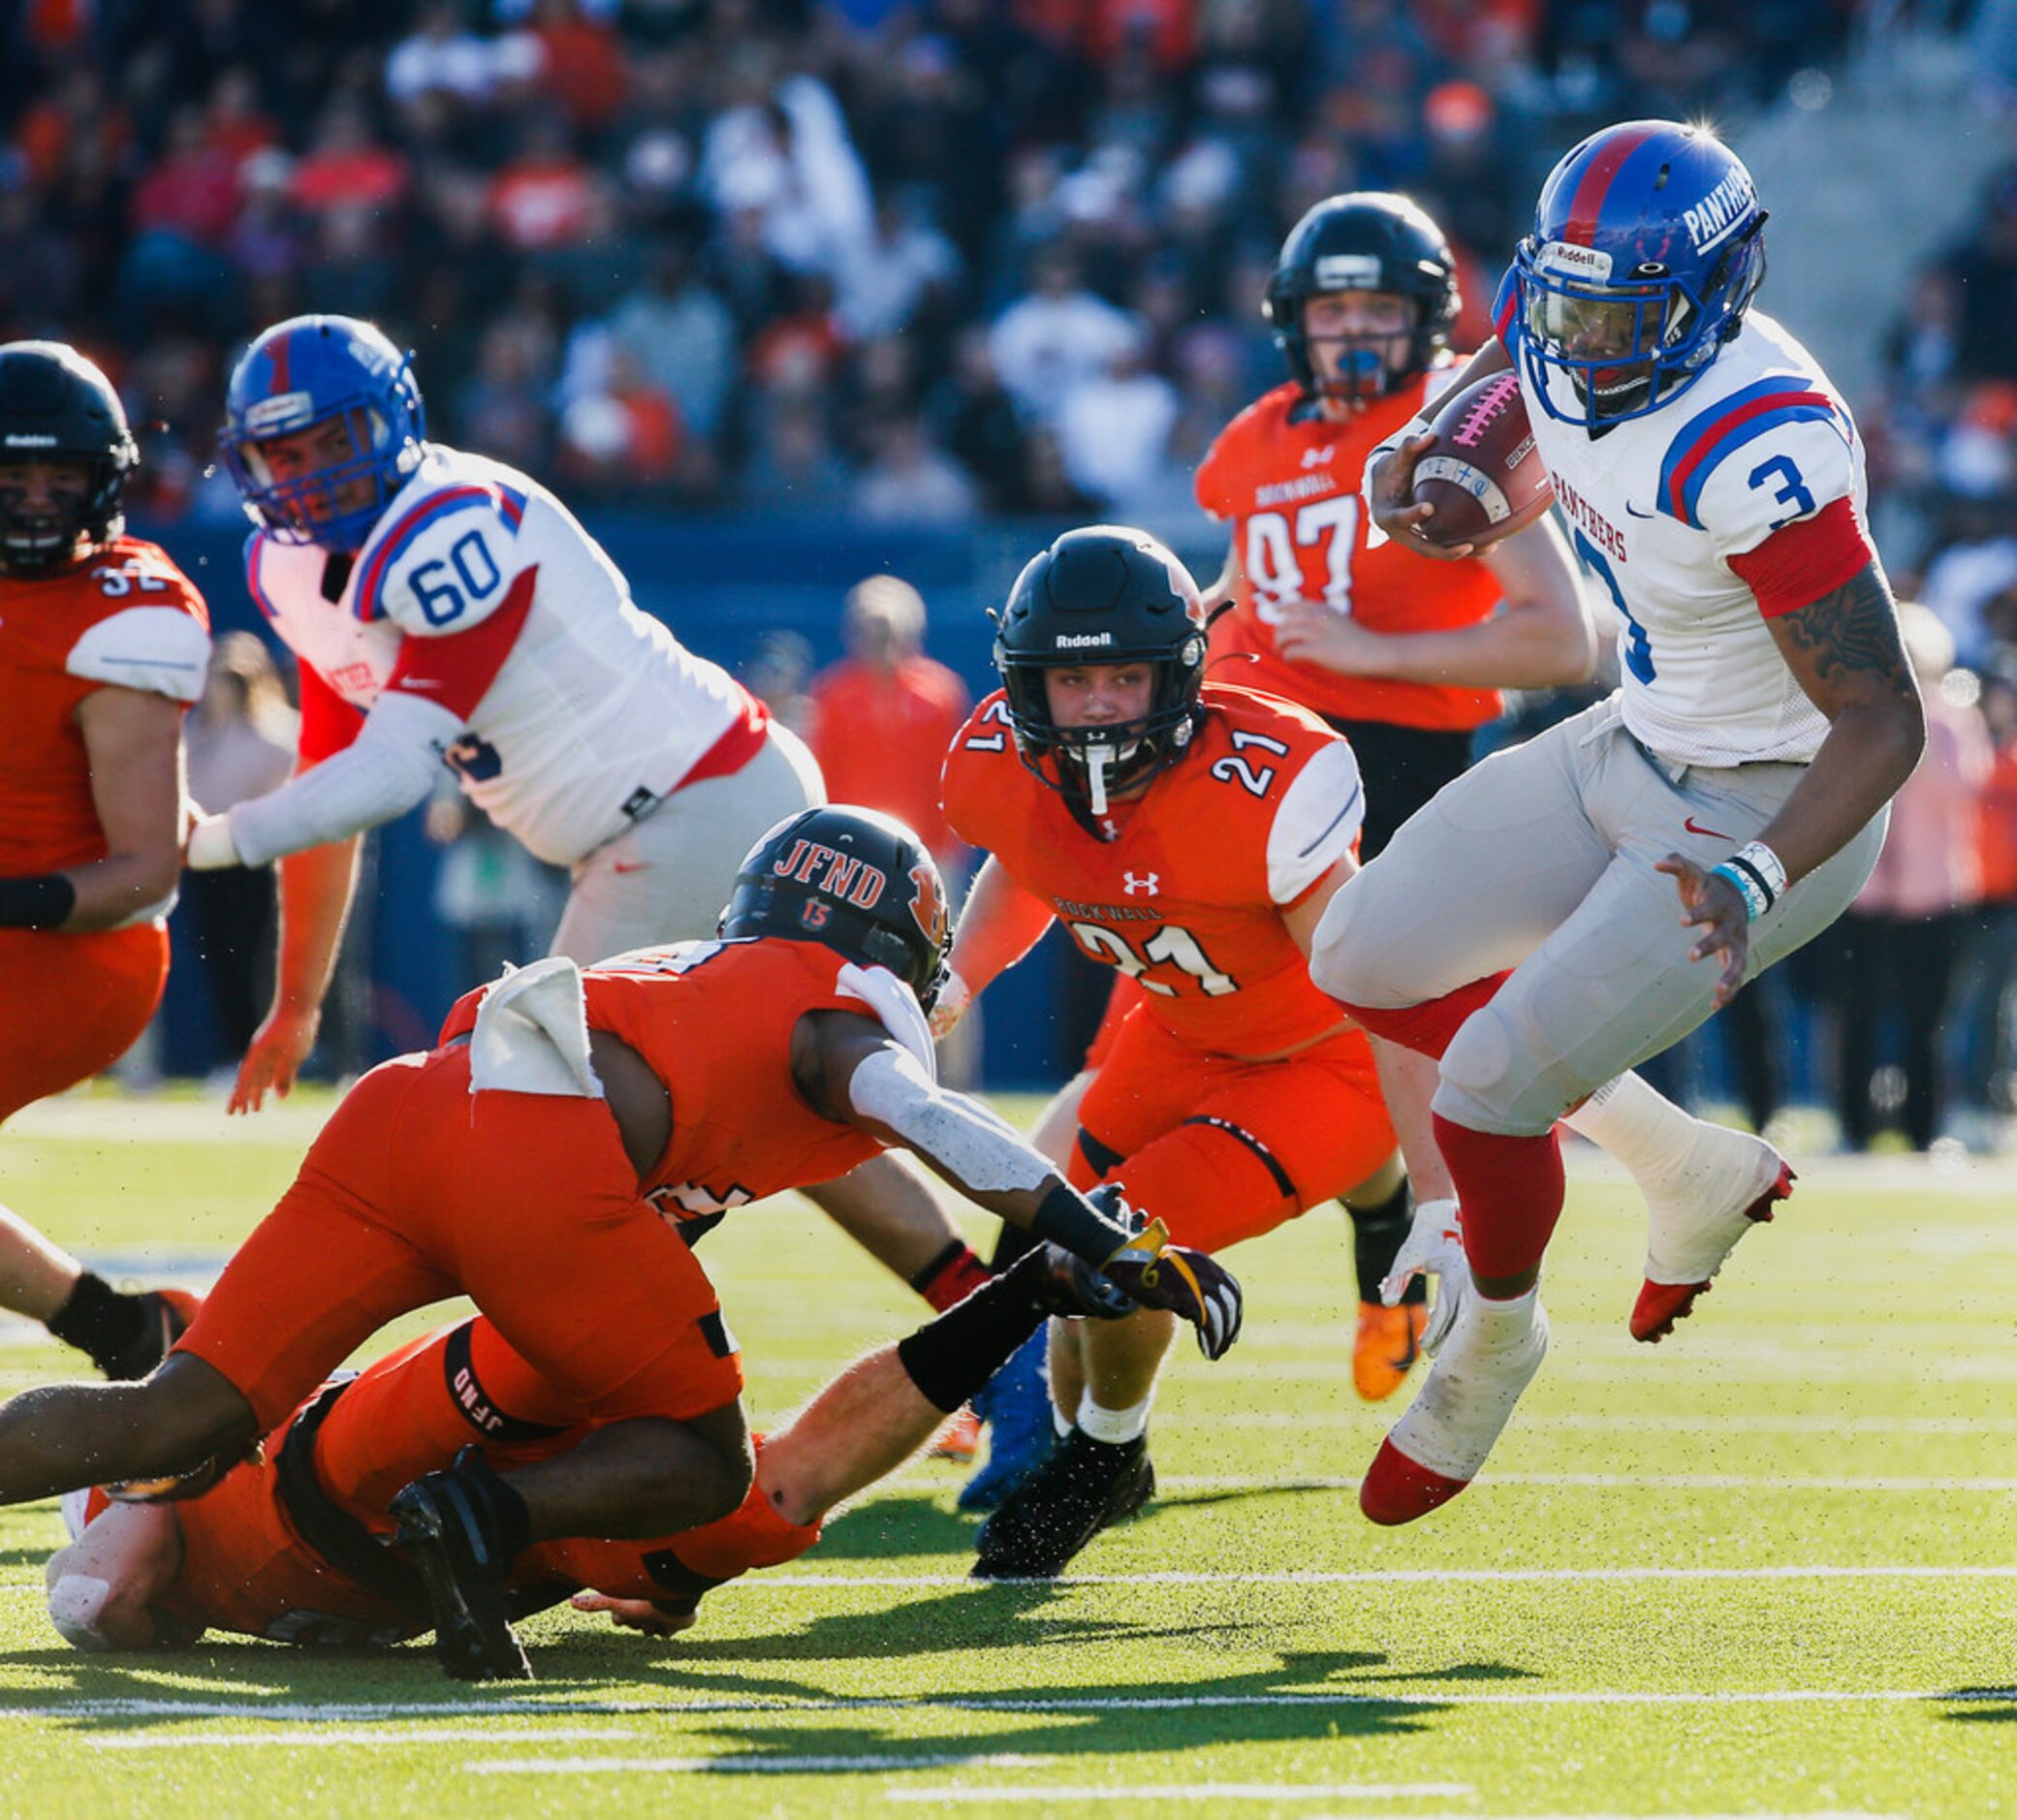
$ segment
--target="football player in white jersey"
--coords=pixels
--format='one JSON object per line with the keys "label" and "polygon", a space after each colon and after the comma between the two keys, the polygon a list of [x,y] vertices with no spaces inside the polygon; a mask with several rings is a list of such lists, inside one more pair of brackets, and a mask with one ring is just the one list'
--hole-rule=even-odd
{"label": "football player in white jersey", "polygon": [[[1863,452],[1849,414],[1805,349],[1749,306],[1764,271],[1763,212],[1745,166],[1707,130],[1648,120],[1607,128],[1573,149],[1550,175],[1495,313],[1499,338],[1473,361],[1465,382],[1512,364],[1578,552],[1622,612],[1622,688],[1603,704],[1480,766],[1437,796],[1334,900],[1316,935],[1312,974],[1381,1038],[1440,1057],[1434,1130],[1458,1189],[1474,1288],[1432,1371],[1367,1473],[1361,1506],[1377,1522],[1406,1522],[1453,1497],[1479,1470],[1549,1343],[1537,1288],[1540,1260],[1564,1198],[1556,1122],[1561,1115],[1632,1166],[1689,1165],[1674,1114],[1623,1071],[1690,1031],[1750,978],[1834,922],[1868,876],[1881,843],[1888,800],[1913,768],[1924,741],[1923,712],[1863,512]],[[1733,1246],[1786,1190],[1789,1173],[1769,1145],[1750,1140],[1738,1191],[1655,1202],[1634,1335],[1656,1340],[1686,1313]],[[1417,423],[1372,466],[1368,490],[1380,528],[1434,555],[1466,553],[1424,535],[1431,508],[1410,504],[1414,461],[1427,445]]]}
{"label": "football player in white jersey", "polygon": [[[285,1095],[312,1048],[356,878],[359,835],[420,803],[447,765],[470,799],[540,859],[572,869],[572,890],[551,950],[586,963],[644,945],[712,936],[742,856],[772,825],[826,798],[811,753],[719,666],[694,655],[633,603],[624,577],[559,500],[533,479],[493,460],[425,440],[424,404],[407,358],[371,323],[317,314],[277,323],[251,342],[230,379],[223,454],[256,527],[245,548],[248,588],[271,629],[299,658],[302,716],[297,773],[284,787],[196,823],[187,849],[191,867],[280,863],[281,935],[273,1004],[240,1067],[231,1110],[255,1111],[268,1091]],[[880,1160],[818,1198],[900,1274],[979,1268],[922,1184]]]}

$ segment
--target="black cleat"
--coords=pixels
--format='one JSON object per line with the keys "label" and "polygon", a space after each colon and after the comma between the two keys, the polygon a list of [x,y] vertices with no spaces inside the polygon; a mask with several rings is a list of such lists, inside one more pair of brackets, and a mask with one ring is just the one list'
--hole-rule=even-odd
{"label": "black cleat", "polygon": [[978,1555],[970,1576],[980,1579],[1046,1579],[1056,1577],[1103,1527],[1137,1514],[1153,1494],[1156,1481],[1145,1435],[1120,1444],[1100,1442],[1075,1427],[982,1526],[977,1539]]}
{"label": "black cleat", "polygon": [[108,1379],[115,1381],[135,1381],[149,1375],[192,1324],[202,1304],[199,1298],[183,1290],[148,1291],[135,1298],[141,1324],[135,1335],[115,1350],[93,1354],[93,1359]]}
{"label": "black cleat", "polygon": [[496,1543],[481,1492],[462,1468],[476,1451],[467,1447],[453,1469],[428,1473],[409,1484],[394,1496],[388,1509],[397,1522],[394,1544],[406,1553],[422,1575],[434,1621],[436,1654],[445,1673],[457,1680],[532,1679],[531,1668],[507,1616],[506,1575],[511,1563]]}

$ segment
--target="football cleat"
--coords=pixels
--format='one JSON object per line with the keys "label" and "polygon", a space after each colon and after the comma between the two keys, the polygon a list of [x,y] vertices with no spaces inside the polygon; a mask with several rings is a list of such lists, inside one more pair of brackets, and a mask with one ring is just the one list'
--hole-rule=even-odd
{"label": "football cleat", "polygon": [[1099,1442],[1075,1427],[983,1525],[977,1537],[977,1557],[970,1576],[979,1579],[1045,1579],[1056,1577],[1100,1529],[1137,1514],[1154,1493],[1155,1480],[1145,1434],[1120,1444]]}
{"label": "football cleat", "polygon": [[1704,1122],[1696,1133],[1682,1167],[1655,1188],[1649,1188],[1649,1244],[1644,1282],[1630,1316],[1630,1331],[1636,1340],[1655,1344],[1685,1319],[1735,1246],[1756,1225],[1772,1220],[1774,1205],[1788,1198],[1796,1176],[1780,1152],[1764,1139]]}
{"label": "football cleat", "polygon": [[997,1508],[1028,1474],[1043,1462],[1057,1442],[1047,1370],[1047,1329],[1041,1327],[1007,1362],[973,1398],[973,1407],[988,1428],[989,1460],[964,1484],[956,1501],[963,1511],[992,1511]]}
{"label": "football cleat", "polygon": [[166,1289],[146,1293],[137,1298],[142,1321],[139,1334],[116,1352],[93,1358],[107,1378],[115,1381],[133,1381],[148,1376],[163,1361],[171,1349],[194,1322],[202,1304],[201,1298],[188,1291]]}
{"label": "football cleat", "polygon": [[1547,1353],[1549,1323],[1536,1296],[1529,1323],[1507,1337],[1495,1339],[1488,1326],[1504,1323],[1505,1315],[1487,1312],[1505,1305],[1468,1302],[1409,1407],[1390,1430],[1361,1485],[1362,1512],[1373,1522],[1393,1526],[1414,1521],[1453,1499],[1476,1477]]}
{"label": "football cleat", "polygon": [[1394,1395],[1420,1355],[1430,1310],[1425,1302],[1388,1307],[1377,1302],[1360,1302],[1353,1358],[1353,1378],[1358,1395],[1366,1401],[1380,1401]]}
{"label": "football cleat", "polygon": [[961,1408],[940,1431],[929,1450],[929,1457],[965,1463],[970,1462],[978,1456],[980,1435],[980,1417],[970,1404]]}
{"label": "football cleat", "polygon": [[434,1621],[436,1657],[450,1678],[470,1680],[533,1679],[529,1663],[507,1616],[506,1577],[510,1564],[496,1545],[481,1486],[469,1464],[483,1465],[475,1447],[467,1447],[458,1455],[455,1469],[428,1473],[407,1485],[388,1506],[396,1522],[393,1543],[409,1556],[421,1574]]}

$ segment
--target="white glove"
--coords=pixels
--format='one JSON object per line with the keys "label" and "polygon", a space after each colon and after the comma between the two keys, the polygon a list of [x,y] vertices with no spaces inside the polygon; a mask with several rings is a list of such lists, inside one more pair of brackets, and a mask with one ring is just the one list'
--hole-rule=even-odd
{"label": "white glove", "polygon": [[933,1041],[942,1041],[951,1033],[971,1004],[973,996],[966,983],[959,973],[949,968],[945,981],[929,1015],[929,1025]]}
{"label": "white glove", "polygon": [[211,816],[198,812],[187,842],[185,862],[191,870],[207,870],[240,865],[242,862],[232,838],[228,815]]}
{"label": "white glove", "polygon": [[1459,1205],[1454,1199],[1421,1203],[1415,1210],[1409,1234],[1397,1254],[1393,1268],[1380,1284],[1380,1299],[1386,1306],[1397,1306],[1410,1280],[1419,1273],[1436,1278],[1435,1294],[1421,1343],[1424,1352],[1434,1357],[1453,1326],[1468,1289],[1470,1275],[1463,1245]]}

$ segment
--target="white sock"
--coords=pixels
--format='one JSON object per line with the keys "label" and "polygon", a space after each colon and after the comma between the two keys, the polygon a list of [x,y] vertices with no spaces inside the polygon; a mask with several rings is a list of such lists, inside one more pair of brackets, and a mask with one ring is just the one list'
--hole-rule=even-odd
{"label": "white sock", "polygon": [[1076,1425],[1092,1439],[1118,1445],[1132,1441],[1145,1432],[1154,1392],[1133,1405],[1119,1410],[1110,1410],[1096,1403],[1088,1390],[1083,1395]]}
{"label": "white sock", "polygon": [[1562,1122],[1611,1154],[1642,1183],[1656,1182],[1681,1169],[1698,1128],[1698,1120],[1665,1098],[1635,1073],[1624,1073],[1594,1090],[1583,1106],[1564,1116]]}
{"label": "white sock", "polygon": [[1536,1289],[1507,1302],[1474,1297],[1466,1304],[1416,1396],[1390,1432],[1391,1441],[1403,1456],[1448,1478],[1467,1482],[1480,1471],[1520,1396],[1544,1358],[1549,1334]]}
{"label": "white sock", "polygon": [[1539,1303],[1538,1284],[1523,1294],[1508,1300],[1497,1300],[1474,1294],[1468,1326],[1480,1349],[1494,1351],[1520,1343],[1532,1328]]}

